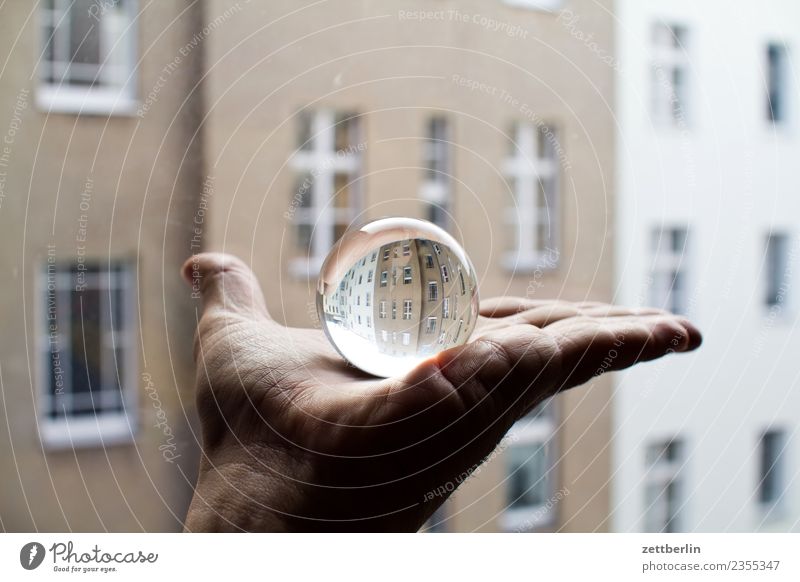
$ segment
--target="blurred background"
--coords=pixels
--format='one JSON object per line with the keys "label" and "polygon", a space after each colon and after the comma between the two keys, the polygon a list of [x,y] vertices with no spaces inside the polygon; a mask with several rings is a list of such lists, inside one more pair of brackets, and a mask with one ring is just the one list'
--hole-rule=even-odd
{"label": "blurred background", "polygon": [[703,349],[597,379],[553,399],[518,424],[479,470],[463,483],[428,524],[427,531],[800,531],[800,458],[796,268],[800,202],[797,63],[793,55],[800,45],[800,4],[790,0],[743,2],[671,0],[274,0],[266,2],[207,0],[43,0],[0,3],[0,258],[7,283],[0,295],[0,527],[6,531],[179,531],[197,470],[199,437],[192,391],[192,336],[199,299],[177,274],[185,258],[204,249],[239,254],[259,275],[271,314],[288,325],[315,326],[315,275],[332,244],[348,227],[391,214],[427,218],[448,230],[463,244],[477,269],[481,294],[660,306],[692,317],[706,335]]}

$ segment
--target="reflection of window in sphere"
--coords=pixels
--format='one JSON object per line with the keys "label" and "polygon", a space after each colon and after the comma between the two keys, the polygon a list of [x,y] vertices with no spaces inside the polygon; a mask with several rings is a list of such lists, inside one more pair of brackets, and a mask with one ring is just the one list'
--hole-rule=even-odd
{"label": "reflection of window in sphere", "polygon": [[476,325],[478,305],[477,282],[473,267],[461,246],[447,233],[433,224],[415,219],[393,218],[376,221],[344,236],[328,256],[322,268],[318,290],[317,306],[322,324],[327,336],[344,358],[363,370],[379,376],[391,376],[405,373],[427,358],[443,350],[465,343]]}

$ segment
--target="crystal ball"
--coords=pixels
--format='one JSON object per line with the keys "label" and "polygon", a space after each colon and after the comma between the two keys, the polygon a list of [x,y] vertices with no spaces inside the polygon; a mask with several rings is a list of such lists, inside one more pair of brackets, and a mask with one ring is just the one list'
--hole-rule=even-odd
{"label": "crystal ball", "polygon": [[318,280],[316,302],[320,323],[327,337],[339,353],[353,365],[368,373],[382,377],[400,376],[439,352],[465,343],[475,328],[479,303],[475,270],[461,245],[443,229],[427,221],[407,218],[386,218],[371,222],[358,229],[347,232],[336,244],[323,263]]}

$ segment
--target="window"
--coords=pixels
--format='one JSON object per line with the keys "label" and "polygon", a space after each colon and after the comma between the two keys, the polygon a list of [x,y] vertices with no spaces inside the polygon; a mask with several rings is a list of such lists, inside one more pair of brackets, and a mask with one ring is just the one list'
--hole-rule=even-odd
{"label": "window", "polygon": [[426,333],[435,333],[436,329],[437,319],[435,316],[431,316],[427,318],[426,323]]}
{"label": "window", "polygon": [[442,281],[445,283],[449,282],[449,274],[447,266],[443,265],[441,267]]}
{"label": "window", "polygon": [[655,443],[648,446],[646,450],[645,464],[646,468],[645,483],[645,505],[643,514],[645,521],[645,532],[665,532],[669,533],[679,531],[679,521],[678,510],[681,504],[681,494],[679,474],[682,462],[682,444],[677,440],[672,440]]}
{"label": "window", "polygon": [[665,309],[680,314],[686,314],[688,308],[687,269],[686,248],[688,235],[686,228],[657,228],[652,233],[651,245],[653,254],[652,270],[651,301],[653,306]]}
{"label": "window", "polygon": [[513,6],[535,10],[539,10],[547,12],[553,12],[562,8],[564,0],[505,0],[506,3]]}
{"label": "window", "polygon": [[653,62],[651,83],[653,116],[656,124],[679,127],[686,124],[688,89],[689,61],[686,48],[687,30],[684,26],[660,22],[653,25],[652,33]]}
{"label": "window", "polygon": [[542,404],[528,415],[516,423],[509,433],[510,443],[504,454],[506,469],[506,494],[505,511],[501,518],[501,523],[505,530],[523,531],[537,528],[553,521],[558,498],[554,491],[556,473],[553,469],[555,460],[554,434],[555,430],[555,402],[551,399]]}
{"label": "window", "polygon": [[789,262],[789,244],[787,235],[778,233],[770,233],[767,237],[765,264],[766,274],[766,288],[765,303],[767,307],[772,307],[786,302],[786,294],[788,290]]}
{"label": "window", "polygon": [[767,90],[766,109],[767,119],[776,124],[786,123],[788,116],[789,101],[791,97],[790,86],[790,71],[788,66],[789,62],[786,45],[771,42],[767,48]]}
{"label": "window", "polygon": [[425,255],[425,264],[426,268],[433,268],[434,266],[433,256],[429,254]]}
{"label": "window", "polygon": [[370,315],[366,316],[367,326],[369,328],[373,327],[372,326],[372,319]]}
{"label": "window", "polygon": [[49,261],[44,272],[42,308],[44,314],[41,341],[44,383],[40,411],[42,418],[40,425],[42,440],[47,446],[65,446],[104,445],[133,438],[136,391],[135,379],[136,347],[134,334],[133,295],[134,284],[132,270],[128,264],[61,264]]}
{"label": "window", "polygon": [[421,188],[420,197],[425,203],[427,211],[427,219],[445,229],[448,225],[448,220],[451,195],[449,161],[449,132],[447,119],[440,116],[429,118],[426,130],[427,134],[423,146],[423,159],[424,177]]}
{"label": "window", "polygon": [[381,329],[381,338],[383,342],[388,342],[388,330],[383,329],[382,331]]}
{"label": "window", "polygon": [[382,287],[386,287],[388,283],[388,271],[383,271],[381,272],[380,285]]}
{"label": "window", "polygon": [[546,126],[537,127],[529,123],[518,123],[512,131],[514,141],[511,156],[505,161],[505,174],[512,201],[506,212],[506,221],[511,227],[510,250],[506,254],[504,261],[507,268],[528,270],[554,266],[550,251],[557,247],[559,212],[557,201],[558,195],[558,153],[560,149],[554,129]]}
{"label": "window", "polygon": [[390,253],[390,249],[388,248],[386,248],[383,253],[383,257],[382,258],[384,261],[389,259]]}
{"label": "window", "polygon": [[[375,262],[377,257],[377,252],[373,252],[371,256],[371,262]],[[373,271],[370,271],[370,276],[372,272]],[[371,278],[370,279],[371,281]]]}
{"label": "window", "polygon": [[396,300],[392,300],[392,319],[396,319],[397,313],[397,302]]}
{"label": "window", "polygon": [[402,247],[403,249],[403,256],[410,256],[410,243],[403,243]]}
{"label": "window", "polygon": [[366,292],[365,299],[365,306],[367,307],[371,306],[371,294],[370,292]]}
{"label": "window", "polygon": [[410,284],[412,281],[412,268],[409,266],[407,266],[403,268],[403,283],[406,284]]}
{"label": "window", "polygon": [[459,267],[459,279],[460,283],[461,295],[465,295],[466,293],[466,287],[463,272],[462,272]]}
{"label": "window", "polygon": [[92,0],[45,0],[40,4],[41,46],[37,100],[40,107],[52,111],[95,114],[134,114],[136,105],[135,90],[137,82],[135,74],[136,27],[134,20],[136,9],[134,0],[118,0],[103,2]]}
{"label": "window", "polygon": [[412,300],[408,299],[403,301],[403,320],[410,320],[412,317]]}
{"label": "window", "polygon": [[367,283],[372,283],[373,279],[373,270],[369,270],[368,275]]}
{"label": "window", "polygon": [[437,282],[432,281],[428,283],[428,297],[429,301],[436,301],[438,298],[438,286]]}
{"label": "window", "polygon": [[403,332],[402,335],[402,345],[406,346],[410,345],[411,334],[408,332]]}
{"label": "window", "polygon": [[449,316],[450,312],[450,302],[449,297],[445,297],[443,298],[442,309],[442,318],[446,320]]}
{"label": "window", "polygon": [[439,255],[441,251],[440,247],[437,243],[433,243],[433,248],[436,254]]}
{"label": "window", "polygon": [[387,311],[386,310],[386,302],[385,300],[381,300],[379,304],[379,318],[386,318]]}
{"label": "window", "polygon": [[784,493],[784,473],[783,468],[785,444],[785,433],[781,430],[769,430],[763,433],[760,440],[758,496],[759,502],[764,505],[774,505],[780,501]]}
{"label": "window", "polygon": [[290,264],[291,271],[297,276],[308,276],[319,269],[325,257],[337,239],[341,237],[361,206],[361,198],[358,179],[361,169],[358,118],[349,114],[338,114],[328,110],[301,111],[298,147],[290,162],[299,179],[292,197],[293,220],[296,230],[297,256]]}

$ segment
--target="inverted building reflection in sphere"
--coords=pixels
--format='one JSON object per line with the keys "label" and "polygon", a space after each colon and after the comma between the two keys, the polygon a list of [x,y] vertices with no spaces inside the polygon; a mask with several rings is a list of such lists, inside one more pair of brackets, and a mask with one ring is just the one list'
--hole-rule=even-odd
{"label": "inverted building reflection in sphere", "polygon": [[462,247],[444,230],[426,221],[404,218],[389,218],[370,223],[358,230],[347,233],[332,250],[322,267],[317,292],[317,309],[326,335],[342,356],[359,368],[374,375],[386,377],[402,374],[439,352],[465,343],[475,328],[478,310],[477,280],[474,269]]}

